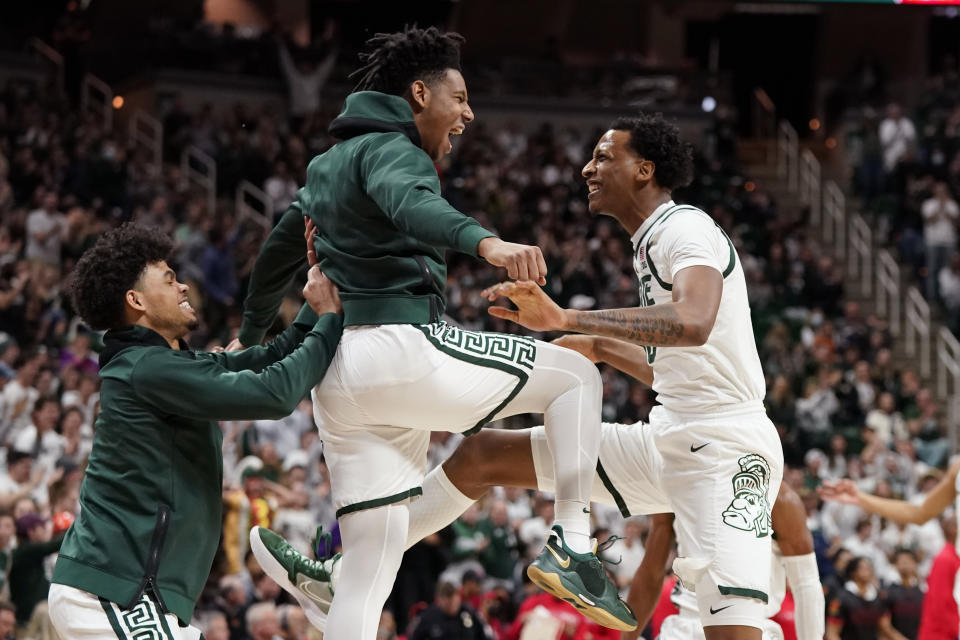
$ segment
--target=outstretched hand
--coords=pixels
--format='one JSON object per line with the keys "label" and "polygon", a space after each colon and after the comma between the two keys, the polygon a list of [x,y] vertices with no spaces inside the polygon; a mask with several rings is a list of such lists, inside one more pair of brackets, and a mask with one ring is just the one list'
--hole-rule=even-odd
{"label": "outstretched hand", "polygon": [[517,310],[496,306],[490,307],[487,312],[494,317],[509,320],[534,331],[547,331],[564,330],[566,323],[566,312],[549,298],[543,290],[534,282],[527,280],[514,282],[502,282],[483,291],[482,295],[492,302],[501,296],[507,298],[517,306]]}
{"label": "outstretched hand", "polygon": [[844,479],[834,482],[824,482],[818,489],[818,493],[822,499],[840,503],[861,506],[860,493],[853,481],[849,479]]}

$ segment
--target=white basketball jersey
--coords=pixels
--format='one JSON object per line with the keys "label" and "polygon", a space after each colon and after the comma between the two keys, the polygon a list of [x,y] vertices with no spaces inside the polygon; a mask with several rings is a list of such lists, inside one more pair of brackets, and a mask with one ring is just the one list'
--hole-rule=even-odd
{"label": "white basketball jersey", "polygon": [[670,201],[658,207],[633,236],[635,270],[639,279],[641,307],[672,302],[672,285],[675,275],[684,268],[701,265],[717,269],[723,276],[723,291],[715,323],[706,344],[694,347],[645,347],[648,363],[653,367],[654,377],[653,389],[658,392],[658,400],[668,409],[682,413],[699,413],[764,400],[765,382],[754,338],[744,273],[732,243],[722,229],[702,210]]}

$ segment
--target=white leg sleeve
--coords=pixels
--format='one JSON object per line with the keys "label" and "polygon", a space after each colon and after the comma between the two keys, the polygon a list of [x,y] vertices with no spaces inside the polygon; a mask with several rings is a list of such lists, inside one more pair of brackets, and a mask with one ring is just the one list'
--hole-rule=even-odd
{"label": "white leg sleeve", "polygon": [[787,575],[787,580],[795,600],[795,622],[798,640],[821,640],[825,632],[825,600],[822,586],[820,582],[815,553],[799,556],[783,556],[781,559]]}
{"label": "white leg sleeve", "polygon": [[341,561],[340,578],[329,613],[325,636],[339,640],[375,640],[383,607],[391,591],[404,552],[403,543],[407,535],[409,517],[408,504],[395,504],[351,513],[339,519],[343,544],[343,555]]}
{"label": "white leg sleeve", "polygon": [[423,493],[421,497],[409,503],[409,528],[405,549],[409,548],[427,536],[442,529],[457,519],[475,501],[462,493],[449,479],[440,464],[425,477],[422,485]]}
{"label": "white leg sleeve", "polygon": [[596,367],[582,355],[570,350],[545,343],[538,343],[536,360],[533,372],[521,392],[498,414],[503,416],[529,412],[543,412],[548,444],[554,463],[557,522],[568,532],[582,536],[582,548],[572,547],[574,551],[583,552],[589,549],[588,537],[590,532],[589,507],[601,440],[600,433],[602,382]]}

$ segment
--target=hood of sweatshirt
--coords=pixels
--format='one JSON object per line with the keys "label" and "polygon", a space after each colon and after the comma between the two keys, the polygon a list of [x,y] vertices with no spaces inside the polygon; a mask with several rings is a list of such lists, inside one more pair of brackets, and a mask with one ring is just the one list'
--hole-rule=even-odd
{"label": "hood of sweatshirt", "polygon": [[386,133],[399,132],[406,136],[417,146],[421,147],[421,139],[413,117],[413,113],[407,101],[401,97],[373,91],[361,91],[350,94],[346,99],[343,110],[338,117],[333,120],[329,128],[329,134],[343,140],[370,133]]}

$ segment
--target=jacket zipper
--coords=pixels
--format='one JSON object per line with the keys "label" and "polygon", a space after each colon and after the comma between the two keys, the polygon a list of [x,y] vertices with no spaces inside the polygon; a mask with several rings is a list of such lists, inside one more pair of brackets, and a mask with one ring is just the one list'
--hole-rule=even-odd
{"label": "jacket zipper", "polygon": [[162,612],[167,614],[168,610],[163,600],[156,582],[156,574],[159,567],[159,560],[169,525],[170,507],[166,505],[160,504],[157,519],[147,556],[147,561],[144,568],[144,576],[137,591],[126,608],[131,609],[137,604],[145,593],[149,593],[153,595]]}
{"label": "jacket zipper", "polygon": [[433,281],[432,274],[425,260],[422,256],[414,256],[414,258],[420,268],[421,273],[422,283],[429,297],[430,313],[430,323],[435,323],[439,321],[440,317],[437,296],[431,292],[433,285]]}

